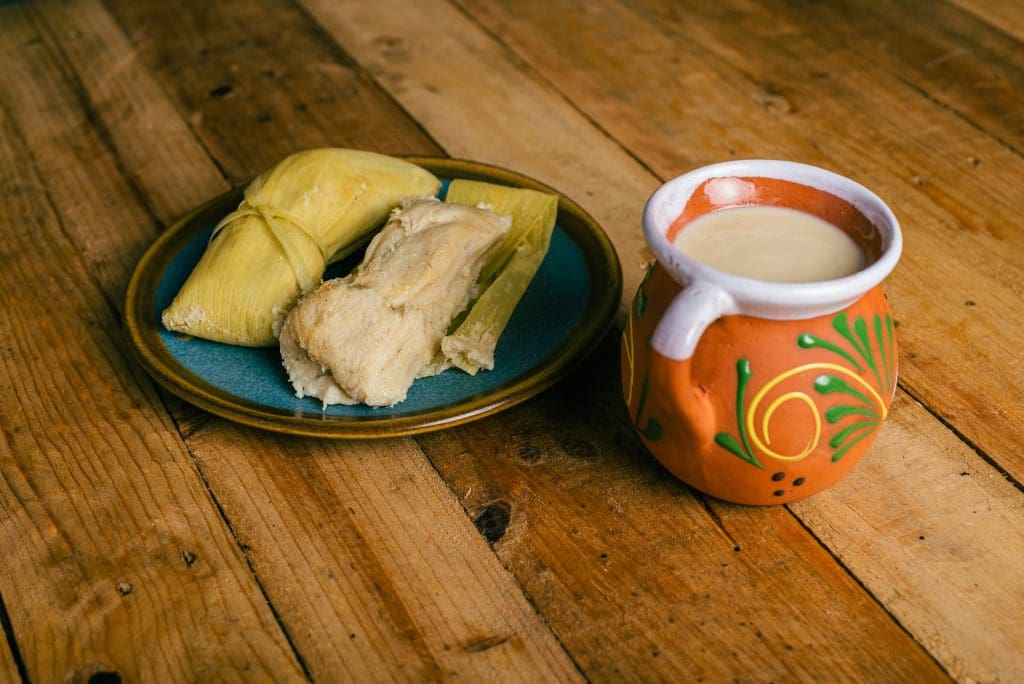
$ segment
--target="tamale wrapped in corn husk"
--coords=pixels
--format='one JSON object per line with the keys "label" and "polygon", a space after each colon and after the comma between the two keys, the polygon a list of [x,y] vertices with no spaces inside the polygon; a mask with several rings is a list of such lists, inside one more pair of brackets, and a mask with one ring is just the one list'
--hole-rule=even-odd
{"label": "tamale wrapped in corn husk", "polygon": [[294,153],[255,179],[245,190],[243,203],[216,226],[206,251],[162,317],[164,325],[171,330],[220,342],[248,346],[273,346],[276,342],[275,330],[296,300],[319,284],[326,266],[352,252],[373,229],[381,224],[404,197],[435,195],[441,184],[430,172],[403,160],[365,151],[326,148]]}
{"label": "tamale wrapped in corn husk", "polygon": [[457,367],[472,375],[481,369],[493,369],[496,345],[514,310],[547,253],[557,214],[558,198],[553,195],[528,189],[514,188],[481,182],[460,179],[451,182],[445,202],[476,206],[487,206],[499,215],[510,216],[512,220],[511,230],[488,257],[477,280],[478,297],[441,343],[441,353],[435,360],[431,371],[438,372],[448,365]]}

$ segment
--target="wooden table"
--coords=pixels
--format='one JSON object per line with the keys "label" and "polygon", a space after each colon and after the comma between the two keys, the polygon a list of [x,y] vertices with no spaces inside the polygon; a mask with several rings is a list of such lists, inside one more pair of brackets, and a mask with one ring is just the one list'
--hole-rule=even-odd
{"label": "wooden table", "polygon": [[[0,681],[408,680],[537,681],[1024,680],[1024,222],[1024,7],[1016,1],[862,2],[589,0],[582,2],[467,0],[289,0],[161,3],[130,0],[69,0],[0,6],[0,385]],[[886,285],[899,325],[901,377],[892,415],[869,455],[835,488],[796,504],[762,509],[732,505],[700,495],[669,476],[644,451],[620,402],[616,333],[569,379],[517,408],[466,426],[415,438],[359,442],[307,441],[236,427],[161,392],[128,354],[118,318],[124,287],[137,258],[161,230],[194,207],[298,149],[328,145],[475,159],[512,168],[558,187],[595,215],[617,246],[631,298],[647,261],[639,227],[640,207],[661,181],[706,163],[742,157],[790,158],[834,169],[871,187],[893,207],[905,229],[906,254]]]}

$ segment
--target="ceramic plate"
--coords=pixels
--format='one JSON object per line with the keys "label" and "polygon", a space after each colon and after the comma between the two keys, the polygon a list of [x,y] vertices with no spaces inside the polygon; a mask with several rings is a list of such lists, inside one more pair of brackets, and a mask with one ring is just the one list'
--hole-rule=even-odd
{"label": "ceramic plate", "polygon": [[[169,304],[203,252],[214,224],[241,202],[241,188],[210,201],[164,232],[142,257],[129,283],[124,310],[127,339],[138,360],[160,384],[189,402],[230,420],[277,432],[336,438],[384,437],[425,432],[483,417],[514,405],[552,385],[590,352],[609,328],[622,292],[621,268],[605,232],[578,205],[544,185],[519,174],[480,163],[438,158],[409,158],[443,180],[442,198],[451,179],[467,178],[544,191],[559,195],[559,209],[549,252],[507,326],[496,349],[496,368],[470,376],[456,369],[415,381],[406,400],[390,408],[333,405],[323,409],[318,398],[296,398],[282,366],[278,348],[255,349],[222,344],[172,333],[160,324],[160,313]],[[354,265],[353,260],[330,267],[324,279],[342,275]]]}

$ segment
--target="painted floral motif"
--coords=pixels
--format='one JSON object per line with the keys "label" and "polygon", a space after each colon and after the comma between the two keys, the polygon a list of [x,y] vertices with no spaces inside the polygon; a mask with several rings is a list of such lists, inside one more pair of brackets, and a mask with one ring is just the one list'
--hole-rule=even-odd
{"label": "painted floral motif", "polygon": [[[759,468],[765,468],[758,456],[783,461],[800,461],[816,450],[826,429],[831,433],[828,439],[832,462],[838,461],[857,443],[877,431],[888,411],[883,395],[891,396],[896,382],[892,319],[890,315],[872,317],[873,340],[865,320],[859,316],[850,327],[847,315],[844,311],[833,318],[832,327],[846,341],[844,346],[807,333],[798,336],[796,342],[801,349],[819,348],[833,353],[848,365],[824,362],[803,364],[783,372],[764,383],[747,403],[747,389],[754,374],[749,360],[741,358],[737,363],[737,396],[736,407],[738,440],[733,435],[723,432],[715,436],[716,443],[734,455]],[[801,451],[790,454],[777,453],[771,446],[770,426],[772,417],[780,406],[795,400],[806,406],[812,417],[813,429]],[[853,401],[831,407],[822,415],[812,396],[804,391],[795,390],[786,392],[773,399],[755,421],[762,403],[779,384],[808,372],[819,372],[812,384],[813,391],[821,395],[844,394]],[[867,367],[877,383],[873,385],[859,374]]]}
{"label": "painted floral motif", "polygon": [[[624,335],[624,352],[629,369],[628,378],[628,384],[624,391],[627,406],[631,404],[634,389],[635,375],[635,360],[633,318],[640,319],[647,309],[648,297],[641,284],[635,299],[632,314],[627,317],[627,328]],[[649,375],[645,373],[641,386],[637,410],[634,421],[637,430],[650,441],[658,441],[662,434],[662,427],[659,421],[653,416],[647,418],[646,424],[642,424],[643,412],[645,407],[649,385]],[[654,267],[653,262],[648,268],[644,281],[649,277]]]}

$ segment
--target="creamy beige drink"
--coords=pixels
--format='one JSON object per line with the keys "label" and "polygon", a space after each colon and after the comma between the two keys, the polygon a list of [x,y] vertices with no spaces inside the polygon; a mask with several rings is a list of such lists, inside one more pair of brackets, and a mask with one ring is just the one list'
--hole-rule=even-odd
{"label": "creamy beige drink", "polygon": [[865,259],[863,252],[849,236],[837,227],[813,215],[793,209],[768,206],[751,206],[723,209],[706,214],[684,225],[674,240],[675,247],[694,259],[717,269],[746,277],[779,282],[810,282],[834,279],[849,275],[863,268]]}

